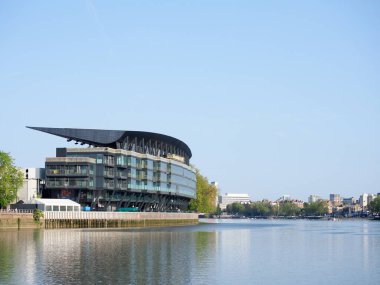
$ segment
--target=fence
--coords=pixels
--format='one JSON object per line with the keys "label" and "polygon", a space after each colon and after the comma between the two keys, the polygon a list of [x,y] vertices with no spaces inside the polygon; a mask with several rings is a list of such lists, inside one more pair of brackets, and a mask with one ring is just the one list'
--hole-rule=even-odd
{"label": "fence", "polygon": [[174,213],[140,212],[136,213],[116,212],[44,212],[44,216],[45,220],[71,220],[69,219],[78,220],[161,220],[193,220],[198,219],[198,215],[193,213]]}
{"label": "fence", "polygon": [[11,215],[18,214],[29,214],[33,213],[34,210],[26,209],[8,209],[10,210],[6,209],[0,209],[0,215],[5,214],[3,215],[9,214],[13,214]]}

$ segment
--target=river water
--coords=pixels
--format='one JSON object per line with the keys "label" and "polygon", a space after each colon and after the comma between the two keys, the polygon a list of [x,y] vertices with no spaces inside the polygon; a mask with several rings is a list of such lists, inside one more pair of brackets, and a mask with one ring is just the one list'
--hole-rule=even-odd
{"label": "river water", "polygon": [[334,221],[276,220],[203,220],[204,223],[194,226],[156,228],[146,229],[107,229],[21,230],[0,230],[0,284],[277,284],[376,284],[380,278],[380,222],[368,221]]}

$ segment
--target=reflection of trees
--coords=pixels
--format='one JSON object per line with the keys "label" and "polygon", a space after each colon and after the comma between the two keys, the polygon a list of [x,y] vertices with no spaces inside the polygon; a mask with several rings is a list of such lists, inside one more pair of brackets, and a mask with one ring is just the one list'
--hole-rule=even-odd
{"label": "reflection of trees", "polygon": [[38,229],[32,230],[24,229],[26,230],[17,230],[0,230],[0,284],[17,284],[34,283],[37,267],[36,263],[37,263],[38,250],[36,246],[40,243],[40,237],[42,230]]}
{"label": "reflection of trees", "polygon": [[206,258],[206,257],[214,251],[215,251],[216,240],[216,236],[215,232],[196,232],[195,235],[195,250],[198,261],[202,262],[202,259]]}
{"label": "reflection of trees", "polygon": [[8,283],[11,279],[12,275],[12,269],[14,261],[12,260],[14,260],[13,256],[15,239],[14,234],[17,232],[8,232],[0,231],[0,284],[4,284]]}

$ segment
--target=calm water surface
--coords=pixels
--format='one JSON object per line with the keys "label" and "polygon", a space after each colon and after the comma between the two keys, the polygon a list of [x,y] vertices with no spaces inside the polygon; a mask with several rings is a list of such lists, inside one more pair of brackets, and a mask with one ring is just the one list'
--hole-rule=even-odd
{"label": "calm water surface", "polygon": [[113,229],[109,230],[97,229],[51,230],[0,230],[0,284],[202,284],[376,284],[380,277],[380,223],[368,221],[306,221],[208,220],[203,220],[209,223],[194,226],[144,229]]}

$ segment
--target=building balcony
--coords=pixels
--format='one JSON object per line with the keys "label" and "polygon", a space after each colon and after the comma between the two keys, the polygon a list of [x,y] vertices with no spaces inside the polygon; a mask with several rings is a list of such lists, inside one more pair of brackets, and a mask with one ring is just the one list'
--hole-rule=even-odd
{"label": "building balcony", "polygon": [[104,171],[103,174],[105,177],[114,177],[115,175],[113,171]]}
{"label": "building balcony", "polygon": [[78,177],[80,176],[84,177],[88,176],[93,175],[94,172],[92,171],[82,171],[78,172],[66,170],[63,171],[59,170],[55,170],[47,169],[46,172],[46,176],[57,176],[55,177],[64,176],[74,176]]}
{"label": "building balcony", "polygon": [[47,180],[46,183],[46,187],[49,188],[73,188],[71,189],[78,188],[93,188],[93,184],[88,182],[89,181],[71,181],[67,182],[55,181],[51,181]]}

